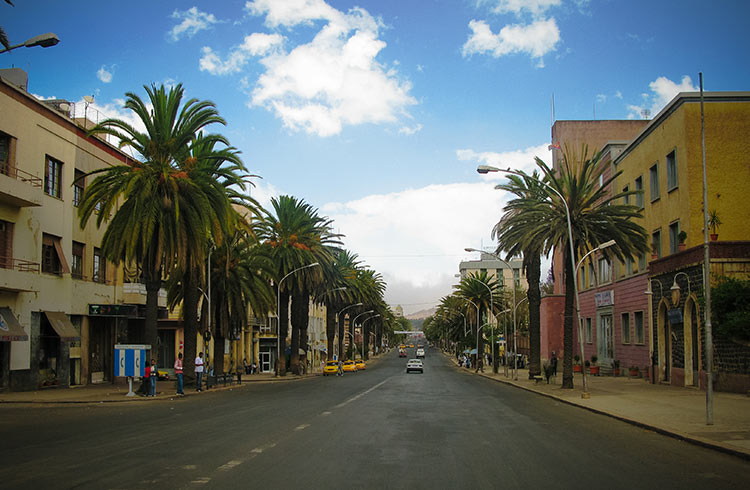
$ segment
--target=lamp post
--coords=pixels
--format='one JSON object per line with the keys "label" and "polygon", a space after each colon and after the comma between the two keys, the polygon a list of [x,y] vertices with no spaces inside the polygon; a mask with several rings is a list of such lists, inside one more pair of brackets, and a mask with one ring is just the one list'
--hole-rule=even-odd
{"label": "lamp post", "polygon": [[[517,361],[516,330],[516,324],[515,309],[513,312],[513,325],[514,347],[514,379],[517,379]],[[508,267],[511,271],[512,276],[513,276],[513,268],[509,263],[498,256],[497,254],[489,252],[484,252],[480,250],[472,248],[465,248],[465,251],[470,252],[486,253],[494,257]],[[512,300],[514,305],[516,300],[515,293],[515,278],[512,277]],[[507,368],[507,361],[505,364],[505,376],[508,377]],[[505,341],[507,347],[507,330],[505,333]],[[503,285],[504,283],[504,274],[503,276]],[[507,357],[507,349],[506,351],[506,359]]]}
{"label": "lamp post", "polygon": [[31,47],[40,46],[44,48],[54,46],[60,42],[59,38],[53,33],[46,33],[31,38],[22,43],[8,47],[9,48],[0,50],[0,54],[1,53],[7,52],[20,47]]}
{"label": "lamp post", "polygon": [[477,311],[477,357],[479,356],[478,349],[478,337],[480,329],[480,309],[478,305],[472,301],[467,298],[463,298],[469,303],[470,303],[476,307]]}
{"label": "lamp post", "polygon": [[[574,283],[577,284],[578,280],[578,270],[580,266],[587,257],[597,251],[607,248],[616,244],[615,240],[609,240],[586,253],[578,262],[575,267],[573,275]],[[579,326],[579,339],[581,360],[585,360],[584,351],[584,342],[580,326],[581,325],[580,308],[580,303],[578,299],[577,286],[576,287],[576,315]],[[582,398],[589,398],[587,383],[586,370],[582,368],[583,390]]]}
{"label": "lamp post", "polygon": [[[490,295],[490,311],[494,318],[493,293],[489,286],[484,282],[477,279],[473,279],[479,283],[483,285],[488,291]],[[491,341],[492,345],[491,350],[493,358],[493,373],[496,373],[495,364],[494,360],[496,358],[494,350],[494,325],[491,325],[492,332],[491,337]],[[477,341],[477,355],[479,358],[478,346],[478,336]],[[472,251],[475,249],[465,249],[468,251]],[[488,316],[488,323],[489,321],[489,314]]]}
{"label": "lamp post", "polygon": [[[509,169],[501,169],[496,167],[485,165],[478,165],[477,172],[481,174],[486,174],[490,172],[499,172],[512,174],[533,180],[548,189],[552,191],[558,196],[565,207],[568,231],[570,260],[573,273],[575,270],[575,252],[573,242],[572,224],[569,207],[563,195],[553,187],[546,183],[534,177],[527,175],[522,172]],[[574,276],[573,280],[576,308],[578,308],[579,301],[578,294],[578,287],[576,278]],[[585,382],[586,378],[584,373],[584,392],[581,398],[589,398],[590,396],[586,390]],[[579,319],[578,331],[580,341],[582,334],[582,326]],[[581,352],[583,352],[583,344],[581,339]]]}
{"label": "lamp post", "polygon": [[354,318],[350,323],[351,334],[352,338],[352,343],[353,347],[357,347],[356,346],[355,340],[353,334],[356,320],[361,316],[367,314],[372,313],[375,311],[373,310],[369,310],[356,315]]}
{"label": "lamp post", "polygon": [[277,356],[276,368],[277,372],[276,375],[277,377],[281,376],[281,367],[280,344],[280,325],[281,321],[280,316],[280,289],[283,282],[287,278],[297,272],[304,269],[313,267],[321,265],[317,262],[299,267],[286,274],[279,282],[277,286]]}
{"label": "lamp post", "polygon": [[655,369],[657,365],[654,358],[654,345],[653,324],[652,320],[653,314],[653,309],[652,298],[653,292],[651,288],[651,282],[657,282],[660,288],[660,297],[663,297],[663,287],[661,281],[657,279],[649,279],[647,285],[647,290],[643,293],[648,296],[649,334],[649,353],[651,365],[651,372],[652,384],[656,383],[657,376],[655,372]]}
{"label": "lamp post", "polygon": [[364,319],[361,323],[363,327],[362,338],[362,350],[363,354],[365,353],[364,342],[365,335],[364,334],[364,323],[367,321],[381,316],[381,314],[378,314],[371,316]]}
{"label": "lamp post", "polygon": [[[360,302],[358,303],[347,306],[340,310],[339,311],[336,316],[337,328],[337,332],[337,336],[340,330],[339,320],[341,313],[343,313],[347,309],[363,305],[364,304]],[[339,361],[341,357],[341,351],[342,349],[338,346],[341,342],[337,342],[337,347],[338,351],[337,353]],[[339,338],[340,341],[343,339]]]}

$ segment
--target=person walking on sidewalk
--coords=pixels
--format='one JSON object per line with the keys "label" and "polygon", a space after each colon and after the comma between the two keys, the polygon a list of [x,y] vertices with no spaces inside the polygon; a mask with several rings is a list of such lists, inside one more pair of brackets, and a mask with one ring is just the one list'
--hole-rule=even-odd
{"label": "person walking on sidewalk", "polygon": [[203,352],[199,352],[198,356],[196,357],[194,362],[195,366],[196,382],[196,391],[202,391],[202,380],[204,368]]}
{"label": "person walking on sidewalk", "polygon": [[182,360],[183,356],[180,352],[176,361],[175,360],[174,368],[175,374],[177,378],[177,395],[184,395],[183,386],[183,362]]}
{"label": "person walking on sidewalk", "polygon": [[157,380],[158,378],[158,367],[155,359],[151,359],[150,382],[150,396],[155,398]]}
{"label": "person walking on sidewalk", "polygon": [[146,363],[144,374],[142,381],[141,391],[143,396],[148,396],[150,391],[150,364],[147,360]]}

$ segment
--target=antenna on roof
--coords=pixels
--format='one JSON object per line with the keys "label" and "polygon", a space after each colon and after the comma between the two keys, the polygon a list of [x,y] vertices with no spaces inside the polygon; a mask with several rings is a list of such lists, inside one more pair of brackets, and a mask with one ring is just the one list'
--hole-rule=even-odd
{"label": "antenna on roof", "polygon": [[650,115],[650,110],[648,109],[642,109],[641,112],[642,117],[645,119],[649,119]]}

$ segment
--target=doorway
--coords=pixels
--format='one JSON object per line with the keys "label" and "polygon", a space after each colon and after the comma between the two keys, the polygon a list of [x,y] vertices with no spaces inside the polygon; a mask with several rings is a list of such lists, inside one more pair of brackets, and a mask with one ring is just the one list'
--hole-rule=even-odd
{"label": "doorway", "polygon": [[599,358],[599,363],[603,365],[610,365],[614,357],[614,340],[612,316],[611,312],[606,313],[600,313],[598,318],[597,347],[597,354]]}
{"label": "doorway", "polygon": [[272,371],[271,353],[266,350],[259,352],[260,362],[260,372],[265,373]]}

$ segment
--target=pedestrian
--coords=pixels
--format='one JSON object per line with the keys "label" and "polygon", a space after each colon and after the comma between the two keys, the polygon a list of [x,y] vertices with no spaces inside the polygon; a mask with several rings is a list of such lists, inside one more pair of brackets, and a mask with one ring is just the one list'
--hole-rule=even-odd
{"label": "pedestrian", "polygon": [[558,360],[555,351],[552,351],[550,362],[550,364],[552,372],[552,376],[556,377],[557,373],[557,368]]}
{"label": "pedestrian", "polygon": [[250,367],[245,357],[243,360],[243,367],[245,374],[250,374]]}
{"label": "pedestrian", "polygon": [[202,391],[202,380],[204,368],[203,352],[199,352],[198,356],[196,357],[194,362],[195,366],[196,382],[196,391]]}
{"label": "pedestrian", "polygon": [[174,368],[175,374],[177,378],[177,395],[184,395],[183,386],[183,356],[180,352],[176,361],[175,360]]}
{"label": "pedestrian", "polygon": [[343,369],[341,360],[339,360],[337,367],[337,376],[343,376]]}
{"label": "pedestrian", "polygon": [[155,398],[157,380],[158,378],[158,369],[156,360],[152,358],[151,362],[150,379],[150,396]]}
{"label": "pedestrian", "polygon": [[141,389],[143,396],[148,396],[150,391],[150,362],[146,361],[145,371],[142,380],[142,385]]}
{"label": "pedestrian", "polygon": [[255,374],[257,371],[257,369],[255,361],[254,360],[250,367],[250,374]]}

